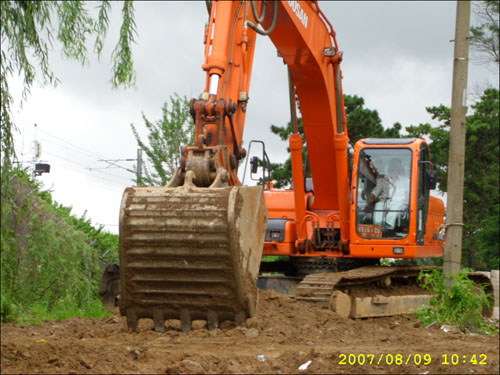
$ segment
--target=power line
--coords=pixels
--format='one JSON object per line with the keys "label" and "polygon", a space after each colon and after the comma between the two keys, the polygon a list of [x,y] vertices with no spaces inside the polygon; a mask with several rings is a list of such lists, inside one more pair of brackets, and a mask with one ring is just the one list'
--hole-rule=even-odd
{"label": "power line", "polygon": [[[82,154],[84,154],[89,157],[93,157],[92,156],[88,154],[78,150],[69,148],[66,146],[62,145],[58,143],[45,138],[40,138],[41,140],[46,141],[53,144],[57,146],[63,147],[68,150],[71,150],[79,152]],[[90,171],[95,171],[99,172],[99,170],[112,168],[112,166],[103,167],[99,168],[100,167],[94,167],[84,166],[82,165],[84,168]],[[129,172],[136,173],[132,170],[127,168],[120,165],[115,162],[112,163],[114,168],[120,168],[125,170]],[[115,161],[134,161],[137,159],[118,159]],[[98,161],[101,161],[108,162],[108,160],[98,159]],[[99,154],[94,154],[97,155]]]}
{"label": "power line", "polygon": [[40,137],[40,139],[46,142],[48,142],[55,145],[59,147],[62,147],[68,150],[74,151],[83,155],[85,155],[89,157],[94,157],[89,150],[89,152],[84,152],[80,150],[68,147],[68,146],[58,142],[42,137]]}
{"label": "power line", "polygon": [[[114,182],[116,184],[119,182],[113,181],[104,177],[97,176],[88,174],[88,173],[83,172],[72,169],[62,166],[59,168],[66,170],[79,174],[96,178],[106,181]],[[91,183],[95,186],[96,186],[102,189],[115,193],[117,193],[117,190],[121,188],[119,187],[115,189],[111,188],[110,185],[103,185],[99,183],[92,181]],[[123,190],[123,186],[121,187]]]}
{"label": "power line", "polygon": [[[83,148],[72,143],[68,141],[58,137],[46,131],[37,128],[37,131],[41,132],[63,143],[61,144],[49,139],[43,138],[42,139],[56,145],[85,155],[89,157],[96,156],[102,159],[109,159],[102,155],[92,151]],[[36,132],[32,129],[24,127],[22,131],[28,130],[33,136]],[[19,121],[25,124],[25,125],[30,126],[27,122],[21,120]],[[126,167],[121,166],[122,168]],[[67,146],[72,146],[70,147]]]}
{"label": "power line", "polygon": [[[56,139],[58,142],[42,137],[41,139],[48,142],[71,151],[74,151],[87,156],[88,157],[94,157],[91,155],[95,155],[101,157],[102,155],[96,153],[82,148],[42,130],[38,129],[38,130],[52,138]],[[64,161],[72,163],[90,171],[94,170],[99,173],[107,175],[120,179],[124,180],[130,183],[132,181],[124,177],[101,171],[100,168],[92,168],[70,159],[69,158],[58,155],[51,152],[45,151],[45,153],[52,156]],[[120,165],[115,162],[114,164],[116,167],[124,169],[130,172],[134,172],[133,171]],[[28,130],[32,135],[35,134],[34,130],[25,127],[22,131]],[[118,182],[107,179],[105,179],[109,181]],[[23,120],[22,122],[26,124]]]}
{"label": "power line", "polygon": [[[77,146],[69,142],[50,134],[44,131],[40,130],[39,131],[64,143],[74,148],[74,151],[79,152],[88,156],[92,155],[97,156],[101,158],[105,158],[105,157],[99,154],[92,151],[87,150],[79,146]],[[53,140],[52,143],[54,143]]]}
{"label": "power line", "polygon": [[[84,169],[86,169],[86,166],[80,163],[71,160],[66,158],[64,158],[50,152],[45,152],[48,154],[58,159],[77,165],[83,168]],[[98,170],[96,170],[96,172],[125,180],[129,183],[131,183],[132,182],[128,179],[121,176],[116,175]],[[122,183],[116,180],[112,180],[108,178],[98,176],[90,174],[90,173],[79,172],[79,173],[83,173],[89,176],[106,180],[116,183]]]}
{"label": "power line", "polygon": [[[85,154],[92,154],[100,157],[104,157],[92,151],[85,149],[82,147],[74,144],[68,141],[54,135],[44,130],[37,128],[37,131],[39,131],[47,135],[48,136],[53,138],[63,143],[72,146],[72,147],[80,150],[74,150]],[[22,120],[20,121],[24,123],[24,124],[30,127],[31,127],[31,125]],[[34,134],[34,130],[29,128],[28,127],[28,131]],[[53,140],[52,143],[54,143]]]}
{"label": "power line", "polygon": [[[130,169],[118,164],[121,161],[136,161],[136,159],[111,159],[107,160],[103,159],[99,159],[98,161],[108,162],[110,165],[104,168],[93,168],[76,161],[72,158],[64,157],[57,153],[49,151],[43,151],[48,155],[54,157],[59,160],[72,164],[87,170],[90,172],[97,172],[99,175],[87,173],[69,168],[63,168],[90,177],[94,177],[113,185],[125,185],[125,181],[127,186],[133,184],[133,180],[128,178],[104,171],[103,169],[116,168],[120,168],[132,173],[136,172]],[[45,142],[48,142],[67,151],[77,153],[84,155],[88,158],[95,156],[102,157],[100,154],[85,149],[43,130],[30,128],[25,121],[20,121],[26,125],[22,128],[23,133],[27,130],[31,135]],[[37,132],[40,132],[53,139],[50,139],[44,136],[40,136]],[[103,188],[103,185],[98,185]]]}
{"label": "power line", "polygon": [[[110,182],[114,184],[124,185],[124,183],[115,179],[107,178],[103,176],[99,176],[81,171],[73,169],[65,168],[64,166],[60,166],[60,168],[72,171],[73,172],[93,178],[97,178],[104,181]],[[91,170],[83,164],[59,155],[46,151],[46,154],[50,155],[55,158],[63,161],[69,163],[82,167],[84,169]],[[95,171],[99,173],[126,181],[128,186],[129,185],[134,182],[130,179],[120,176],[102,171],[97,168],[91,168]],[[99,185],[100,187],[110,191],[116,191],[109,189],[105,188],[103,185]],[[26,163],[32,163],[31,161]]]}
{"label": "power line", "polygon": [[[135,161],[138,159],[122,159],[110,160],[98,159],[98,161],[100,161],[105,162],[111,164],[107,167],[103,168],[104,169],[108,168],[112,166],[115,166],[116,168],[120,168],[132,173],[134,173],[136,172],[132,170],[121,166],[117,164],[116,163],[116,162],[121,161]],[[92,169],[96,169],[98,168],[94,168]],[[89,170],[91,169],[89,168],[88,168]]]}

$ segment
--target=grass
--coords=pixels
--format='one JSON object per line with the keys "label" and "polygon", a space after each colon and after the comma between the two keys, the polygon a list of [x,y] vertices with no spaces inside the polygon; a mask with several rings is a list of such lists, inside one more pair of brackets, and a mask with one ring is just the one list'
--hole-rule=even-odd
{"label": "grass", "polygon": [[485,294],[485,285],[478,285],[468,278],[468,269],[463,269],[457,274],[453,276],[454,281],[449,289],[446,285],[446,278],[441,270],[435,269],[430,272],[422,272],[419,276],[420,280],[425,279],[424,288],[435,293],[430,300],[430,307],[419,309],[415,311],[416,317],[422,321],[424,326],[427,326],[434,323],[454,325],[464,332],[479,332],[491,334],[499,331],[486,322],[483,317],[483,309],[491,305],[489,295]]}

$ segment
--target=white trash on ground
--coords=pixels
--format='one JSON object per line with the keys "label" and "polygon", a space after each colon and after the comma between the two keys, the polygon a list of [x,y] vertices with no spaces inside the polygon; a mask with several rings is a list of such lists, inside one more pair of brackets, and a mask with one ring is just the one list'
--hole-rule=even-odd
{"label": "white trash on ground", "polygon": [[309,360],[303,364],[297,368],[299,369],[297,370],[303,371],[307,369],[312,362],[312,360]]}

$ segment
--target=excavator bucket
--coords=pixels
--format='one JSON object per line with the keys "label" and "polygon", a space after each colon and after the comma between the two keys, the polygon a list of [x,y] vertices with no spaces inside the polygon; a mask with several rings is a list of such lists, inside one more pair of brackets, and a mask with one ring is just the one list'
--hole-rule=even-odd
{"label": "excavator bucket", "polygon": [[229,187],[203,188],[182,186],[178,187],[133,187],[125,189],[120,210],[120,291],[119,306],[121,314],[127,316],[127,327],[136,332],[139,318],[153,318],[156,331],[163,332],[165,319],[180,319],[183,331],[189,331],[192,320],[206,320],[209,329],[217,327],[219,322],[229,320],[242,324],[246,318],[253,316],[257,302],[257,280],[267,222],[267,211],[261,187]]}

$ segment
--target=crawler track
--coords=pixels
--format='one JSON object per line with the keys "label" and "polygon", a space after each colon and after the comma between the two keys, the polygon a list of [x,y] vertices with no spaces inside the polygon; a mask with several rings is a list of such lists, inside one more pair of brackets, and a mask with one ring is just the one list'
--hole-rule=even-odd
{"label": "crawler track", "polygon": [[[416,285],[416,280],[421,269],[431,269],[435,267],[423,267],[419,266],[411,267],[396,267],[366,266],[343,272],[314,274],[306,276],[300,283],[296,290],[295,299],[312,302],[327,307],[329,303],[332,293],[336,290],[345,291],[348,295],[367,296],[382,295],[386,296],[397,295],[401,295],[409,291],[413,294],[425,294],[425,292]],[[392,280],[388,283],[388,277]]]}

